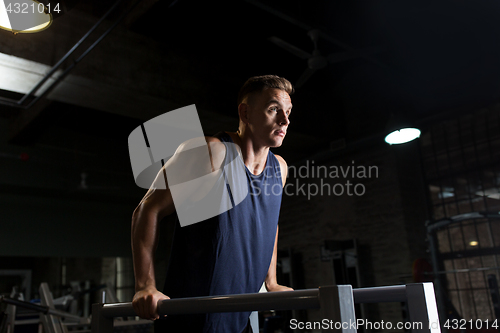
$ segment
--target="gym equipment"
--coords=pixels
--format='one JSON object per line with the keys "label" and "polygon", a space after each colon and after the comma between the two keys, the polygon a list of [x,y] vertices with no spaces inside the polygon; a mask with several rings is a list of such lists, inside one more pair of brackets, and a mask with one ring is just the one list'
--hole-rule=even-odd
{"label": "gym equipment", "polygon": [[469,268],[449,270],[440,271],[434,272],[432,266],[425,258],[419,258],[414,261],[412,268],[412,275],[415,283],[422,282],[432,282],[434,279],[434,274],[440,275],[452,273],[464,273],[481,271],[500,270],[500,267],[487,267]]}
{"label": "gym equipment", "polygon": [[[323,318],[335,324],[339,323],[340,327],[323,329],[323,332],[334,331],[345,333],[356,333],[357,329],[349,324],[356,321],[354,310],[354,303],[403,302],[408,303],[410,322],[415,323],[422,323],[421,328],[413,325],[412,333],[441,333],[433,287],[433,283],[418,283],[405,285],[354,289],[349,285],[327,286],[311,289],[271,293],[263,293],[172,299],[160,301],[158,305],[158,314],[165,315],[224,312],[306,309],[320,309]],[[127,303],[103,304],[102,303],[94,304],[92,308],[92,333],[111,333],[113,329],[113,317],[134,316],[135,313],[131,302]]]}
{"label": "gym equipment", "polygon": [[21,288],[21,292],[23,292],[24,296],[26,299],[30,299],[31,295],[31,291],[32,271],[30,270],[17,270],[5,269],[1,269],[0,272],[0,276],[17,276],[21,278],[22,280],[20,288]]}
{"label": "gym equipment", "polygon": [[[81,295],[86,295],[90,292],[101,289],[101,299],[104,304],[106,301],[113,302],[118,302],[112,290],[104,285],[82,291],[77,288],[75,293],[54,300],[50,291],[47,283],[42,283],[39,288],[40,300],[40,305],[29,302],[23,301],[21,295],[14,291],[11,294],[11,298],[0,296],[0,303],[7,303],[7,308],[0,320],[0,333],[13,333],[15,325],[37,324],[42,327],[44,333],[70,333],[76,330],[80,333],[90,332],[90,319],[87,315],[82,317],[77,315],[56,309],[55,303],[71,308],[71,303]],[[135,315],[133,320],[125,320],[128,318],[116,318],[114,324],[115,332],[125,332],[144,333],[152,331],[152,321],[148,320],[136,320]],[[26,315],[29,315],[30,319],[16,319],[17,311],[17,307],[25,309]]]}
{"label": "gym equipment", "polygon": [[[439,248],[435,234],[435,232],[450,225],[464,221],[478,219],[500,219],[500,212],[496,211],[485,211],[483,212],[476,212],[466,213],[450,217],[437,220],[430,220],[426,221],[427,236],[428,246],[431,257],[432,270],[430,272],[428,268],[426,268],[420,271],[421,276],[433,276],[433,282],[435,286],[436,296],[440,316],[444,321],[447,317],[446,312],[447,309],[453,312],[457,312],[453,307],[448,305],[452,304],[447,297],[445,289],[439,275],[451,273],[464,273],[476,271],[500,270],[500,267],[484,267],[460,269],[443,271],[444,270],[439,270]],[[492,249],[490,254],[494,254],[498,253],[498,248]],[[493,305],[495,303],[494,295],[492,296]],[[466,252],[462,251],[462,255]]]}
{"label": "gym equipment", "polygon": [[[73,314],[55,309],[54,303],[50,292],[47,283],[42,283],[39,290],[41,297],[41,305],[39,305],[14,298],[8,298],[0,296],[0,303],[4,303],[8,304],[6,312],[6,324],[1,333],[13,333],[15,325],[28,324],[34,324],[41,323],[45,332],[46,333],[64,333],[69,331],[62,325],[69,325],[73,324],[89,326],[90,322],[89,319],[80,317]],[[16,320],[17,306],[32,311],[35,316],[39,313],[39,319]],[[63,323],[62,319],[66,319]],[[11,294],[14,297],[16,296]]]}

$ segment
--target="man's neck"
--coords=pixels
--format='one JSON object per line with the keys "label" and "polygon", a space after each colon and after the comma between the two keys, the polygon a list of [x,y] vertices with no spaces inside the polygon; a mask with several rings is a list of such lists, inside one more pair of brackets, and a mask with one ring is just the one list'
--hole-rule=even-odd
{"label": "man's neck", "polygon": [[258,145],[256,141],[252,139],[251,135],[246,135],[246,133],[237,132],[229,133],[229,134],[233,140],[240,148],[242,152],[242,156],[244,163],[251,172],[256,175],[261,173],[264,169],[266,165],[267,161],[267,157],[269,152],[269,147]]}

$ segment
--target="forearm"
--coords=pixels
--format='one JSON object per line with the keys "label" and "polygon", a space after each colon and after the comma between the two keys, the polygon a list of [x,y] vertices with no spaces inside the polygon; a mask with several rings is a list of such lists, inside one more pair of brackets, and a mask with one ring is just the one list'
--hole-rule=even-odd
{"label": "forearm", "polygon": [[132,248],[134,268],[135,278],[135,287],[136,291],[143,289],[150,286],[155,287],[154,252],[155,251],[158,239],[157,227],[158,227],[157,215],[144,209],[142,203],[134,212],[132,219]]}
{"label": "forearm", "polygon": [[265,281],[265,285],[267,290],[269,290],[273,288],[273,287],[277,285],[276,269],[277,263],[277,251],[278,231],[279,229],[277,228],[274,245],[272,258],[271,261]]}
{"label": "forearm", "polygon": [[[271,262],[271,264],[270,270],[269,270],[265,280],[265,286],[268,291],[274,288],[277,284],[276,272],[276,268],[275,263]],[[274,267],[272,270],[271,267],[275,266]],[[273,272],[270,271],[273,270]]]}
{"label": "forearm", "polygon": [[272,258],[271,261],[265,281],[265,286],[267,290],[267,291],[271,292],[282,291],[292,291],[293,289],[289,287],[283,286],[278,284],[277,279],[276,269],[277,265],[277,253],[278,231],[278,227],[277,229],[275,241]]}

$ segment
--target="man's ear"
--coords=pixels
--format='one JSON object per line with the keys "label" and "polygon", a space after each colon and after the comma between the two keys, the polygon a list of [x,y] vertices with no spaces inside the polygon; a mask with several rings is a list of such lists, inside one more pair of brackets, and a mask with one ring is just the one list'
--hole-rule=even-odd
{"label": "man's ear", "polygon": [[249,120],[249,105],[245,103],[240,103],[238,107],[238,111],[240,119],[246,124],[248,124]]}

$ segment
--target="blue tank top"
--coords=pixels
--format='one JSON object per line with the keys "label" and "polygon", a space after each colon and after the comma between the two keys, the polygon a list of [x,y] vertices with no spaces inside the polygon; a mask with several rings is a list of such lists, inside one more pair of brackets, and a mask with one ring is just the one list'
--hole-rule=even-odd
{"label": "blue tank top", "polygon": [[[249,293],[255,293],[259,291],[266,277],[272,257],[282,196],[282,181],[279,162],[273,153],[269,151],[264,171],[258,175],[253,174],[241,163],[245,170],[246,179],[237,180],[239,184],[246,184],[249,194],[238,204],[226,212],[207,220],[183,227],[177,222],[175,229],[170,260],[163,292],[171,298],[178,298]],[[215,313],[199,315],[171,316],[154,324],[157,329],[165,325],[171,332],[236,333],[243,331],[247,324],[250,312],[240,312],[236,313]],[[227,133],[222,132],[216,135],[226,146],[225,163],[241,157],[234,150],[233,141]]]}

